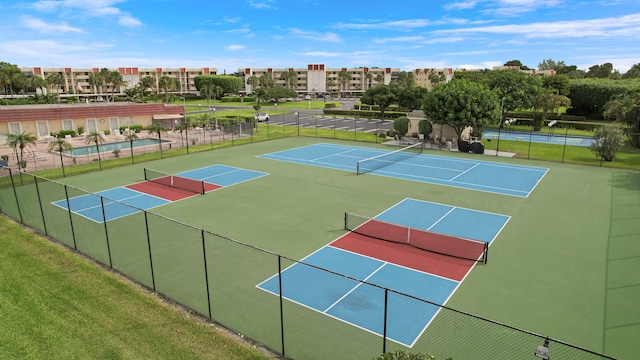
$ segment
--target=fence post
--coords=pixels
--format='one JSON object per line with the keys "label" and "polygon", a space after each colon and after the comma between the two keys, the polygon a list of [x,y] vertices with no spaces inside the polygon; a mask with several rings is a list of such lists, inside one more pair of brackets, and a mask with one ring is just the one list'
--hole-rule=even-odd
{"label": "fence post", "polygon": [[388,288],[385,288],[384,297],[384,309],[383,330],[383,349],[382,353],[384,354],[386,353],[386,349],[387,329],[387,325],[388,305]]}
{"label": "fence post", "polygon": [[100,196],[102,212],[103,216],[104,225],[105,237],[106,241],[109,260],[109,268],[113,268],[112,262],[112,258],[110,248],[109,238],[108,234],[107,223],[106,214],[104,204],[104,197]]}
{"label": "fence post", "polygon": [[[24,225],[24,223],[21,211],[17,193],[13,176],[12,171],[13,170],[9,169],[9,177],[10,175],[13,190],[16,203],[16,205],[18,212],[19,219],[20,223]],[[22,174],[20,171],[20,176],[22,176]]]}
{"label": "fence post", "polygon": [[45,235],[49,237],[48,233],[46,223],[42,201],[40,194],[37,178],[38,177],[34,176],[34,182],[39,203],[40,210],[41,214],[44,232]]}
{"label": "fence post", "polygon": [[73,224],[73,219],[72,214],[69,197],[68,193],[68,189],[67,185],[64,185],[66,202],[67,202],[67,206],[69,217],[73,242],[74,246],[74,250],[78,251],[77,246],[75,232]]}
{"label": "fence post", "polygon": [[209,283],[208,274],[207,259],[206,255],[205,236],[205,231],[201,229],[201,234],[203,251],[203,255],[204,267],[205,277],[207,296],[208,311],[209,319],[212,319],[211,306],[210,294]]}
{"label": "fence post", "polygon": [[281,330],[281,352],[283,357],[286,357],[285,350],[284,324],[283,304],[282,285],[282,274],[281,255],[278,255],[278,269],[279,297],[280,314]]}
{"label": "fence post", "polygon": [[150,240],[150,236],[148,219],[148,215],[147,211],[144,211],[145,223],[146,232],[147,238],[148,249],[150,265],[152,281],[152,287],[154,292],[156,292],[156,288],[154,271],[151,246]]}

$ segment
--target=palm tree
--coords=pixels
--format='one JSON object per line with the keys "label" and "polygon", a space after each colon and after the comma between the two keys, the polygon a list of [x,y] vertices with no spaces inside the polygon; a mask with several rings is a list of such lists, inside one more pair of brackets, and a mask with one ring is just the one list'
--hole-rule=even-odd
{"label": "palm tree", "polygon": [[103,68],[99,71],[101,82],[100,87],[101,85],[101,93],[105,92],[106,90],[106,94],[107,102],[109,102],[108,91],[109,79],[110,81],[109,76],[110,70],[107,68]]}
{"label": "palm tree", "polygon": [[19,74],[23,73],[17,65],[4,62],[0,62],[0,73],[2,76],[3,82],[3,86],[8,85],[11,93],[12,98],[14,97],[13,90],[13,85],[15,77]]}
{"label": "palm tree", "polygon": [[161,134],[163,133],[167,134],[167,130],[162,123],[158,122],[153,122],[152,124],[147,127],[147,129],[150,135],[155,134],[159,135],[158,136],[158,140],[161,156],[161,158],[163,158],[162,147],[162,143]]}
{"label": "palm tree", "polygon": [[138,137],[135,131],[131,131],[126,135],[125,139],[130,142],[130,143],[131,156],[132,164],[134,164],[134,158],[133,145],[133,141],[138,140]]}
{"label": "palm tree", "polygon": [[165,94],[165,103],[169,103],[169,91],[174,90],[176,86],[176,81],[172,78],[168,76],[165,75],[160,78],[158,82],[158,88],[162,90]]}
{"label": "palm tree", "polygon": [[45,94],[45,90],[47,83],[44,78],[43,78],[39,76],[33,76],[31,79],[31,86],[36,89],[40,89],[41,90],[41,94],[43,95]]}
{"label": "palm tree", "polygon": [[59,153],[60,159],[63,175],[63,177],[66,177],[64,167],[63,158],[63,154],[62,156],[63,151],[71,151],[73,148],[73,146],[63,138],[55,137],[57,138],[53,141],[49,143],[48,148],[49,151],[57,150]]}
{"label": "palm tree", "polygon": [[328,79],[327,82],[327,87],[331,93],[331,90],[333,90],[333,87],[336,86],[336,83],[334,79]]}
{"label": "palm tree", "polygon": [[351,78],[351,76],[347,70],[345,69],[344,69],[339,72],[338,77],[339,81],[342,86],[343,90],[346,91],[347,89],[347,85]]}
{"label": "palm tree", "polygon": [[142,90],[141,93],[142,101],[144,104],[144,93],[146,89],[152,89],[155,93],[155,79],[150,76],[146,76],[141,79],[139,84]]}
{"label": "palm tree", "polygon": [[375,80],[378,85],[383,83],[384,81],[384,75],[382,73],[378,73],[375,77]]}
{"label": "palm tree", "polygon": [[49,75],[46,80],[48,85],[53,86],[55,86],[57,97],[58,104],[60,101],[60,87],[65,85],[65,83],[64,79],[61,74],[57,73],[52,73],[54,74]]}
{"label": "palm tree", "polygon": [[117,91],[119,94],[120,92],[120,88],[126,84],[123,79],[121,74],[117,71],[110,71],[107,76],[108,82],[113,85],[112,86],[111,97],[113,101],[114,97],[114,93]]}
{"label": "palm tree", "polygon": [[102,75],[98,72],[94,73],[89,74],[89,78],[88,79],[89,85],[93,87],[93,92],[97,94],[99,93],[98,89],[102,84],[103,82]]}
{"label": "palm tree", "polygon": [[[23,132],[19,134],[8,134],[7,137],[6,144],[14,149],[14,151],[19,168],[24,169],[26,166],[26,161],[24,161],[24,148],[31,145],[35,145],[36,138],[37,137],[30,133]],[[18,159],[18,147],[20,150],[20,156]]]}
{"label": "palm tree", "polygon": [[259,84],[259,79],[254,74],[247,79],[247,84],[252,86],[251,90],[254,91]]}
{"label": "palm tree", "polygon": [[367,83],[365,89],[367,89],[371,87],[371,82],[373,78],[373,74],[371,72],[367,72],[365,76]]}
{"label": "palm tree", "polygon": [[85,140],[86,144],[92,144],[92,143],[96,145],[97,155],[98,155],[99,169],[102,170],[101,166],[101,162],[99,144],[104,143],[105,141],[104,137],[99,132],[95,131],[93,131],[88,134]]}

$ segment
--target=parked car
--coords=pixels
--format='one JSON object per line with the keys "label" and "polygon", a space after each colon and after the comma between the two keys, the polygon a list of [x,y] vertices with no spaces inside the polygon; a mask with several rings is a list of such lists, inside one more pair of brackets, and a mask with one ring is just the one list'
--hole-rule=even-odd
{"label": "parked car", "polygon": [[269,121],[269,117],[268,113],[263,114],[265,115],[255,114],[255,118],[257,122],[268,121]]}

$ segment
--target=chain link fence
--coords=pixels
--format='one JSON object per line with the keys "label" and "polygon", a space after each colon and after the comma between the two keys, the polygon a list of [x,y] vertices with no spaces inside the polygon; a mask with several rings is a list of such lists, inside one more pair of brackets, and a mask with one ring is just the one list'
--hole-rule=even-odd
{"label": "chain link fence", "polygon": [[[420,299],[311,265],[143,210],[131,207],[133,214],[104,221],[110,205],[118,202],[61,183],[10,169],[0,186],[0,212],[120,273],[150,290],[186,307],[206,318],[267,347],[284,357],[296,359],[321,359],[334,358],[371,359],[385,352],[400,350],[411,352],[428,352],[439,358],[468,359],[477,358],[515,359],[534,358],[534,350],[543,345],[553,359],[613,359],[607,356],[554,339]],[[358,282],[372,297],[355,299],[349,311],[374,323],[375,333],[339,320],[286,299],[281,289],[287,288],[287,281],[304,282],[309,279],[286,279],[281,274],[293,264],[331,275],[323,286],[331,288],[345,281]],[[392,304],[406,304],[416,312],[430,312],[438,314],[411,348],[390,339],[386,335],[390,324],[400,325],[411,320],[394,314]],[[91,217],[73,211],[76,200],[89,197],[101,205],[90,209]],[[279,291],[272,293],[259,289],[258,284],[275,276],[278,280]],[[372,303],[385,305],[372,311]],[[319,296],[311,291],[308,296]]]}

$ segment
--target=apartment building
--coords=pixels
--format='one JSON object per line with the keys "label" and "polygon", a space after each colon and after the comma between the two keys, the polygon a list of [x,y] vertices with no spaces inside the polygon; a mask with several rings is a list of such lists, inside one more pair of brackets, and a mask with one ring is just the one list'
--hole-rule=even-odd
{"label": "apartment building", "polygon": [[[194,83],[194,78],[200,75],[217,74],[217,68],[211,68],[190,69],[184,68],[158,68],[148,69],[133,67],[121,67],[117,69],[108,69],[112,71],[116,70],[121,74],[125,84],[117,89],[113,89],[112,85],[108,84],[104,86],[94,86],[90,85],[89,80],[91,74],[100,72],[100,68],[81,69],[69,68],[43,68],[39,67],[25,68],[23,66],[22,71],[26,76],[38,76],[45,79],[53,74],[58,74],[62,76],[64,83],[58,91],[62,94],[73,95],[104,94],[108,93],[123,94],[127,88],[131,88],[140,83],[141,79],[147,76],[151,76],[155,81],[157,87],[160,77],[167,76],[178,81],[179,87],[175,90],[181,93],[198,93]],[[51,87],[48,91],[55,94],[57,89]]]}
{"label": "apartment building", "polygon": [[[308,64],[306,68],[282,68],[278,69],[270,68],[257,69],[253,68],[244,68],[238,69],[237,73],[243,80],[244,87],[242,91],[250,95],[255,87],[249,80],[253,77],[259,78],[266,74],[270,74],[275,84],[290,88],[300,94],[322,94],[326,93],[339,94],[346,96],[353,96],[362,95],[366,89],[379,84],[388,84],[397,79],[400,70],[396,68],[359,67],[355,68],[328,68],[323,64]],[[289,80],[292,73],[294,80]]]}
{"label": "apartment building", "polygon": [[450,81],[453,79],[455,70],[452,68],[437,69],[433,68],[426,68],[422,69],[416,69],[413,71],[414,79],[416,86],[420,86],[428,88],[430,90],[432,90],[434,86],[440,83],[445,83]]}

